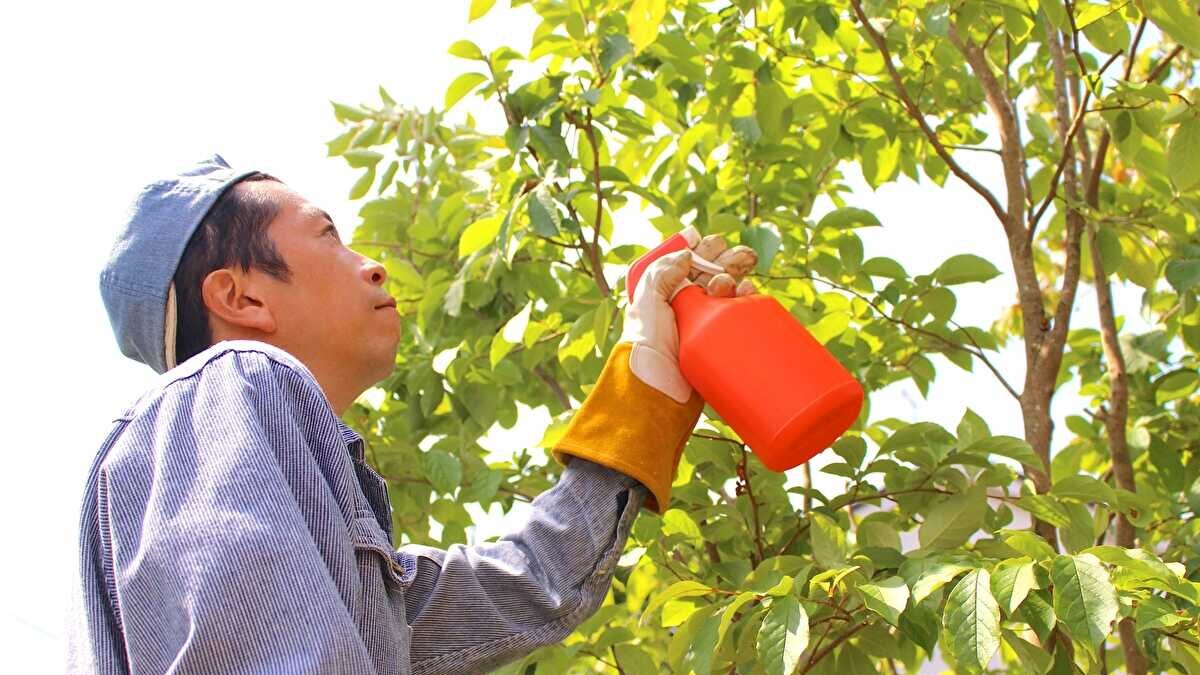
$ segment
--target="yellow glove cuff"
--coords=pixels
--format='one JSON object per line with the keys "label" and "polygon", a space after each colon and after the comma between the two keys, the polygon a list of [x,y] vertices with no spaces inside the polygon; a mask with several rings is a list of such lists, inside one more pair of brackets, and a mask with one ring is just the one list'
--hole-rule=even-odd
{"label": "yellow glove cuff", "polygon": [[629,366],[632,343],[622,342],[614,347],[594,387],[569,424],[563,437],[552,449],[555,459],[565,466],[569,456],[578,456],[628,475],[645,485],[651,493],[644,506],[662,514],[669,504],[670,490],[682,451],[704,407],[704,400],[694,390],[687,404],[681,404],[636,377]]}

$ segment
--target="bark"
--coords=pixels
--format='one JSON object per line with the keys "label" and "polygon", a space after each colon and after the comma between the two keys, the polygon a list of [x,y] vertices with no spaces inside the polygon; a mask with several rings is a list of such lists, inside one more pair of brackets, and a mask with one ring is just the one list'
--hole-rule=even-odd
{"label": "bark", "polygon": [[[1118,487],[1130,491],[1136,491],[1135,478],[1129,454],[1126,435],[1129,391],[1126,364],[1120,347],[1108,271],[1104,267],[1097,241],[1097,232],[1095,226],[1087,228],[1088,242],[1093,268],[1102,341],[1110,387],[1109,407],[1102,417],[1109,440],[1113,477]],[[1134,620],[1125,617],[1118,625],[1127,671],[1132,675],[1146,675],[1147,662],[1138,645]],[[1086,202],[1094,211],[1099,205],[1099,185],[1110,143],[1109,131],[1105,129],[1097,145],[1087,183]],[[1116,539],[1118,546],[1133,549],[1136,545],[1135,528],[1123,514],[1117,514]],[[1124,79],[1130,81],[1138,47],[1146,24],[1144,17],[1139,25],[1127,55]]]}
{"label": "bark", "polygon": [[[1109,408],[1102,416],[1109,441],[1114,479],[1120,488],[1131,491],[1136,488],[1126,437],[1128,410],[1128,385],[1125,361],[1119,345],[1110,285],[1100,254],[1095,228],[1088,228],[1088,238],[1095,279],[1101,328],[1101,335],[1110,385]],[[1127,671],[1132,675],[1144,675],[1147,671],[1146,661],[1137,644],[1136,628],[1132,619],[1126,617],[1118,625],[1125,657]],[[1127,548],[1136,548],[1135,528],[1123,514],[1117,514],[1116,541],[1118,545]]]}

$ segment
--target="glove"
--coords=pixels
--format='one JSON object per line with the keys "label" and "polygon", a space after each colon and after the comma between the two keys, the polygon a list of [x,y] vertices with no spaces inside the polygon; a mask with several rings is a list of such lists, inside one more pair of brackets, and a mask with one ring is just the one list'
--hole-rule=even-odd
{"label": "glove", "polygon": [[[671,299],[685,287],[698,282],[713,296],[727,297],[755,292],[752,282],[742,278],[758,261],[751,248],[740,246],[729,249],[718,234],[701,239],[694,227],[683,231],[690,249],[668,254],[649,264],[641,278],[632,302],[626,307],[624,329],[596,383],[553,451],[555,458],[564,465],[570,456],[579,456],[635,478],[650,490],[645,507],[660,513],[665,512],[679,458],[705,403],[683,376],[678,364],[679,340]],[[699,269],[693,271],[692,252],[727,270],[716,274]]]}

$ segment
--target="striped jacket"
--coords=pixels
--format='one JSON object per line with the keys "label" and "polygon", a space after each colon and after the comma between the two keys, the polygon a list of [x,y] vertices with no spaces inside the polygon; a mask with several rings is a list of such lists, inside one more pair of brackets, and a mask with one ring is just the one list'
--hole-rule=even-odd
{"label": "striped jacket", "polygon": [[395,550],[385,483],[363,460],[363,441],[333,414],[310,371],[284,351],[258,342],[222,342],[164,375],[155,387],[116,420],[91,469],[81,515],[79,601],[71,650],[72,673],[312,673],[383,674],[483,672],[565,637],[601,604],[631,525],[647,493],[634,479],[579,458],[569,463],[557,485],[536,498],[524,528],[495,542],[444,550],[412,545]]}

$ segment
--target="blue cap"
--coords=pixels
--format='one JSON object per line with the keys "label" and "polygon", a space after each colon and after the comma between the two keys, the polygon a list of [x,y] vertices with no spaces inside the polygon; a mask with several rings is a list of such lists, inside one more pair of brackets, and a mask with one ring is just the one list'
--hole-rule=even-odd
{"label": "blue cap", "polygon": [[255,170],[233,170],[220,155],[215,154],[176,175],[147,185],[130,205],[125,226],[116,240],[108,261],[100,274],[100,290],[114,334],[123,354],[148,365],[160,374],[175,366],[176,305],[173,278],[189,239],[220,195],[231,186]]}

